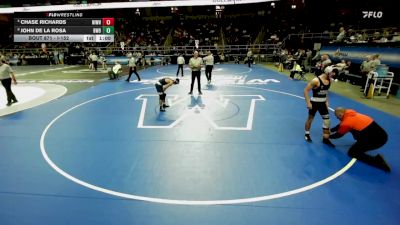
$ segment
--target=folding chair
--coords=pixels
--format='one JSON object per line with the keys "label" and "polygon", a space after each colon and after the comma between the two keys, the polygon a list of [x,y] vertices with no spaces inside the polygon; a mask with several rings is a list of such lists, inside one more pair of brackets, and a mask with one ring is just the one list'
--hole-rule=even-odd
{"label": "folding chair", "polygon": [[[305,80],[304,81],[306,80],[305,76],[306,72],[305,68],[302,64],[301,67],[302,71],[295,71],[295,77],[296,79],[301,80]],[[297,78],[296,78],[296,74],[297,74]]]}

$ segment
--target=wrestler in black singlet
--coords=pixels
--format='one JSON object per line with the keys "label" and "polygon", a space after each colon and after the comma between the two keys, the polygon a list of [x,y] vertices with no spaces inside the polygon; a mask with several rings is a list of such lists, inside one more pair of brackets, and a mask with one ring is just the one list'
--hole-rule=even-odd
{"label": "wrestler in black singlet", "polygon": [[328,80],[328,85],[325,85],[320,78],[321,77],[317,77],[320,85],[316,88],[312,89],[313,95],[310,100],[312,107],[309,111],[309,115],[315,116],[316,112],[318,111],[323,118],[325,119],[326,115],[328,116],[327,118],[329,118],[329,114],[328,109],[326,105],[328,90],[330,87],[330,80]]}

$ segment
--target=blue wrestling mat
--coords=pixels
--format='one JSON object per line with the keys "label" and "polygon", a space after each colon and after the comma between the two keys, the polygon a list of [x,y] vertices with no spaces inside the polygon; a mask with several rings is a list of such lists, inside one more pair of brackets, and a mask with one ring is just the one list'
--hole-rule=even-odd
{"label": "blue wrestling mat", "polygon": [[[165,225],[190,224],[273,224],[342,225],[352,224],[375,225],[398,225],[400,210],[400,177],[399,173],[400,119],[330,92],[330,107],[344,106],[371,116],[389,133],[389,142],[378,151],[392,167],[392,173],[387,173],[347,157],[347,150],[354,142],[350,134],[334,141],[335,149],[322,144],[322,121],[318,113],[310,129],[314,143],[304,142],[304,124],[308,113],[303,96],[304,82],[292,81],[276,72],[256,65],[251,68],[241,65],[221,64],[214,67],[212,84],[208,84],[202,71],[202,96],[197,95],[197,83],[192,95],[188,95],[190,87],[190,70],[186,69],[179,85],[174,85],[166,91],[169,105],[166,112],[159,112],[158,97],[154,84],[161,77],[175,77],[177,66],[155,67],[140,71],[142,82],[118,80],[106,82],[97,86],[34,108],[0,118],[1,159],[0,202],[0,224],[97,224],[161,224]],[[338,123],[331,110],[331,126]]]}

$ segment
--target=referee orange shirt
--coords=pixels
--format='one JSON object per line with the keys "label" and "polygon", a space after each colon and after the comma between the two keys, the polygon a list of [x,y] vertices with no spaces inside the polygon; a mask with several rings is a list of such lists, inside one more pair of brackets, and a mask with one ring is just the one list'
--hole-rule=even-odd
{"label": "referee orange shirt", "polygon": [[366,115],[358,113],[355,111],[350,109],[346,109],[339,127],[338,133],[343,135],[348,132],[353,130],[354,131],[361,131],[364,129],[374,121],[372,118]]}

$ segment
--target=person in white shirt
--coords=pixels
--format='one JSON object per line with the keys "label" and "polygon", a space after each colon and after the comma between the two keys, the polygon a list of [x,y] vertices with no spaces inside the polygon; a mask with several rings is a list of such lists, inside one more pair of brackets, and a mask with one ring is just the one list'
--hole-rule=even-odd
{"label": "person in white shirt", "polygon": [[128,83],[130,80],[130,78],[132,74],[133,71],[137,77],[139,82],[140,80],[141,82],[141,79],[138,73],[137,74],[136,65],[136,60],[133,56],[133,53],[132,55],[128,62],[129,70],[129,74],[127,79],[126,80]]}
{"label": "person in white shirt", "polygon": [[6,106],[11,106],[11,104],[18,102],[16,98],[11,89],[11,86],[12,80],[15,85],[17,84],[17,83],[13,69],[7,64],[6,65],[4,58],[0,59],[0,78],[1,82],[4,87],[6,91],[7,97],[7,102]]}
{"label": "person in white shirt", "polygon": [[107,59],[105,58],[103,54],[101,54],[99,58],[99,63],[100,61],[102,65],[102,69],[105,70],[106,70],[106,63]]}
{"label": "person in white shirt", "polygon": [[191,88],[189,93],[188,94],[192,95],[194,83],[196,78],[197,78],[198,87],[198,91],[199,95],[202,95],[201,88],[200,78],[201,74],[201,70],[203,63],[202,57],[201,59],[199,56],[199,55],[198,51],[195,51],[193,56],[189,61],[189,66],[192,71],[191,84]]}
{"label": "person in white shirt", "polygon": [[143,59],[143,54],[140,52],[138,52],[137,55],[137,63],[136,61],[137,65],[141,66],[139,65],[143,64],[141,65],[145,66],[145,61]]}
{"label": "person in white shirt", "polygon": [[290,78],[288,78],[292,80],[294,79],[294,75],[297,73],[301,74],[300,75],[304,72],[303,71],[301,67],[297,62],[298,61],[294,61],[293,63],[293,67],[290,72]]}
{"label": "person in white shirt", "polygon": [[346,34],[346,32],[344,28],[345,27],[340,27],[338,36],[336,38],[335,42],[343,42],[345,38]]}
{"label": "person in white shirt", "polygon": [[253,60],[253,54],[251,50],[250,49],[247,53],[247,59],[248,67],[251,67],[251,64]]}
{"label": "person in white shirt", "polygon": [[321,60],[318,62],[317,63],[316,68],[315,75],[318,76],[322,74],[326,68],[332,64],[332,61],[330,59],[328,54],[324,54],[321,56]]}
{"label": "person in white shirt", "polygon": [[93,67],[92,65],[92,70],[93,68],[96,72],[97,71],[98,61],[98,57],[96,53],[94,52],[88,57],[90,57]]}
{"label": "person in white shirt", "polygon": [[219,57],[219,62],[222,63],[225,61],[225,57],[223,52],[222,52]]}
{"label": "person in white shirt", "polygon": [[180,54],[177,59],[178,69],[176,73],[176,76],[178,76],[180,69],[181,71],[181,77],[183,77],[184,76],[183,71],[183,66],[185,63],[185,58],[181,55],[183,54]]}
{"label": "person in white shirt", "polygon": [[212,51],[208,51],[207,56],[203,58],[203,62],[204,61],[206,66],[205,71],[206,76],[209,84],[211,83],[211,79],[212,73],[214,62],[214,58],[211,52]]}
{"label": "person in white shirt", "polygon": [[120,63],[118,62],[120,61],[115,61],[115,64],[111,70],[112,71],[109,71],[110,80],[115,79],[117,79],[122,70],[122,67]]}
{"label": "person in white shirt", "polygon": [[92,57],[92,53],[90,53],[88,57],[87,55],[87,61],[89,65],[89,69],[91,70],[95,67],[93,67]]}

